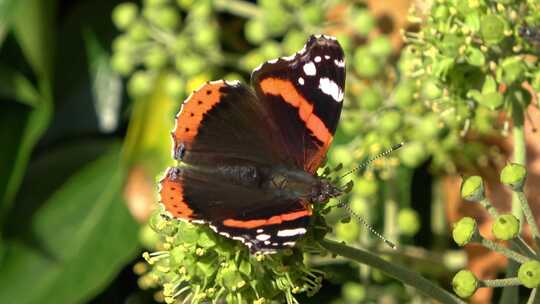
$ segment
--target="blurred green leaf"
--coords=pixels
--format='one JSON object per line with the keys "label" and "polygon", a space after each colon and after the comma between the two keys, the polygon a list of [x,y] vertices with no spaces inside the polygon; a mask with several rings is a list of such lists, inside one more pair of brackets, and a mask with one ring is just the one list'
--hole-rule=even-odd
{"label": "blurred green leaf", "polygon": [[25,56],[38,77],[46,77],[47,81],[51,81],[52,73],[54,48],[55,42],[54,36],[55,24],[54,24],[56,9],[56,0],[25,0],[20,3],[12,17],[15,36]]}
{"label": "blurred green leaf", "polygon": [[[29,114],[25,114],[27,123],[22,127],[23,131],[20,138],[16,138],[19,147],[15,151],[16,158],[2,153],[0,161],[7,168],[0,177],[0,221],[4,220],[18,190],[33,148],[49,124],[52,114],[52,86],[53,46],[55,42],[53,38],[53,24],[56,6],[56,0],[25,0],[19,2],[17,9],[11,12],[10,18],[13,18],[14,34],[26,58],[37,76],[39,91],[39,102],[35,102],[35,107]],[[1,125],[4,129],[0,130],[1,133],[12,132],[12,127],[8,125]]]}
{"label": "blurred green leaf", "polygon": [[13,298],[18,303],[79,303],[89,299],[101,290],[134,255],[137,249],[137,225],[130,215],[122,199],[121,194],[124,173],[119,166],[120,147],[116,146],[107,153],[75,174],[54,193],[32,218],[32,244],[15,240],[6,242],[6,250],[0,269],[0,303],[13,303]]}
{"label": "blurred green leaf", "polygon": [[90,64],[90,77],[94,102],[100,129],[106,132],[114,131],[117,127],[119,114],[122,98],[122,82],[120,76],[111,69],[109,62],[110,56],[100,44],[96,35],[93,31],[87,30],[84,33],[84,37],[88,59]]}
{"label": "blurred green leaf", "polygon": [[21,73],[8,67],[0,66],[0,99],[14,100],[32,106],[38,102],[39,98],[39,93],[30,81]]}
{"label": "blurred green leaf", "polygon": [[9,29],[12,15],[11,13],[15,10],[18,4],[23,1],[11,0],[0,0],[0,48]]}

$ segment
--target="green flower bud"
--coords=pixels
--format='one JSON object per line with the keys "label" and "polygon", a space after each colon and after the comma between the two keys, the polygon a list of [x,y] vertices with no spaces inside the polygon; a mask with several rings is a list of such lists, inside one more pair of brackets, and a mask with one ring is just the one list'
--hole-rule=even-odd
{"label": "green flower bud", "polygon": [[121,52],[115,52],[111,58],[111,66],[113,70],[124,76],[128,75],[133,69],[134,67],[134,63],[132,57],[125,53]]}
{"label": "green flower bud", "polygon": [[382,131],[387,134],[391,134],[395,132],[400,128],[402,120],[402,115],[397,111],[387,111],[382,114],[380,119],[379,122],[380,122],[379,126]]}
{"label": "green flower bud", "polygon": [[526,66],[525,66],[522,58],[518,56],[513,56],[515,57],[506,58],[500,66],[502,68],[503,76],[503,80],[506,84],[510,84],[514,82],[518,81],[522,79],[526,71]]}
{"label": "green flower bud", "polygon": [[189,10],[193,4],[195,0],[176,0],[178,6],[183,9],[185,10]]}
{"label": "green flower bud", "polygon": [[385,57],[389,56],[392,52],[392,46],[387,36],[379,36],[370,41],[370,42],[368,47],[370,52],[376,56],[385,58]]}
{"label": "green flower bud", "polygon": [[372,111],[376,110],[381,106],[383,99],[381,93],[378,89],[369,87],[370,88],[365,88],[359,96],[359,103],[361,108],[366,110],[368,111]]}
{"label": "green flower bud", "polygon": [[147,39],[149,35],[149,31],[144,23],[140,21],[137,21],[132,24],[131,24],[127,30],[127,34],[129,38],[136,42],[138,42],[143,41]]}
{"label": "green flower bud", "polygon": [[144,0],[145,7],[146,6],[159,6],[164,4],[167,3],[168,0]]}
{"label": "green flower bud", "polygon": [[141,71],[136,71],[131,77],[128,82],[128,91],[132,96],[137,97],[145,95],[149,93],[153,87],[153,83],[154,77],[147,72]]}
{"label": "green flower bud", "polygon": [[280,35],[286,32],[290,25],[293,20],[292,16],[286,11],[281,8],[273,9],[267,12],[264,16],[263,21],[266,27],[267,31],[271,34],[275,36]]}
{"label": "green flower bud", "polygon": [[352,24],[355,30],[360,34],[366,36],[371,32],[375,25],[375,19],[367,9],[359,9],[361,10],[357,10],[353,11],[352,22]]}
{"label": "green flower bud", "polygon": [[454,277],[452,281],[453,290],[459,297],[464,298],[468,298],[474,294],[478,287],[478,280],[472,272],[468,270],[460,270]]}
{"label": "green flower bud", "polygon": [[281,48],[279,44],[273,41],[266,41],[260,48],[260,53],[264,56],[265,60],[273,59],[279,57],[281,54]]}
{"label": "green flower bud", "polygon": [[306,24],[315,26],[321,24],[324,20],[324,13],[323,6],[317,3],[310,3],[312,4],[307,4],[303,6],[303,7],[300,11],[300,19]]}
{"label": "green flower bud", "polygon": [[359,76],[369,78],[373,77],[380,73],[382,69],[382,66],[378,59],[373,55],[365,47],[357,48],[353,56],[353,66],[358,74]]}
{"label": "green flower bud", "polygon": [[372,178],[368,178],[360,177],[358,182],[355,182],[354,193],[354,194],[359,196],[362,197],[368,197],[373,195],[377,192],[378,188],[378,184],[376,180]]}
{"label": "green flower bud", "polygon": [[180,21],[180,16],[177,11],[173,7],[167,6],[161,6],[159,7],[154,7],[146,8],[143,13],[148,20],[154,24],[160,27],[171,30],[175,28],[179,25]]}
{"label": "green flower bud", "polygon": [[114,52],[123,52],[127,53],[133,49],[133,43],[128,36],[124,34],[117,37],[113,40],[112,44],[112,48]]}
{"label": "green flower bud", "polygon": [[409,82],[400,82],[396,88],[395,89],[394,96],[394,100],[397,105],[401,107],[406,107],[412,104],[415,91],[415,88],[413,84]]}
{"label": "green flower bud", "polygon": [[399,211],[398,216],[398,222],[399,230],[402,235],[410,236],[414,236],[419,230],[421,226],[420,217],[419,219],[418,213],[414,210],[410,208],[404,208]]}
{"label": "green flower bud", "polygon": [[259,19],[250,19],[246,24],[244,30],[245,35],[247,40],[252,43],[255,44],[259,44],[263,41],[268,37],[268,33],[266,25]]}
{"label": "green flower bud", "polygon": [[218,35],[216,28],[212,26],[206,26],[204,27],[199,29],[199,30],[195,36],[194,34],[193,41],[197,47],[206,48],[216,45],[216,44],[218,40],[217,33]]}
{"label": "green flower bud", "polygon": [[488,44],[496,44],[503,40],[505,36],[504,33],[506,26],[504,19],[497,15],[485,15],[481,20],[480,29],[480,33],[483,40]]}
{"label": "green flower bud", "polygon": [[399,155],[401,163],[411,168],[413,168],[421,164],[427,157],[427,151],[425,146],[420,142],[410,142],[412,143],[407,143],[404,147],[400,149]]}
{"label": "green flower bud", "polygon": [[421,139],[430,140],[438,136],[440,129],[439,123],[439,119],[436,115],[432,114],[427,114],[429,115],[424,116],[415,127],[415,131],[417,132],[417,136]]}
{"label": "green flower bud", "polygon": [[136,19],[138,11],[136,4],[128,2],[129,3],[122,3],[118,5],[113,9],[112,16],[112,20],[115,25],[118,29],[126,29]]}
{"label": "green flower bud", "polygon": [[144,63],[148,69],[160,69],[166,64],[168,59],[166,51],[160,46],[156,45],[156,46],[151,47],[145,55],[144,58]]}
{"label": "green flower bud", "polygon": [[300,31],[296,30],[289,30],[283,40],[283,46],[286,54],[292,54],[296,52],[297,50],[301,49],[305,42],[307,38],[305,34]]}
{"label": "green flower bud", "polygon": [[437,5],[433,10],[433,15],[432,15],[436,20],[440,20],[446,22],[449,15],[449,10],[447,5]]}
{"label": "green flower bud", "polygon": [[439,86],[438,82],[434,79],[428,79],[422,83],[421,93],[424,98],[430,100],[439,98],[442,94],[442,90]]}
{"label": "green flower bud", "polygon": [[194,55],[178,54],[175,59],[175,65],[177,69],[180,73],[185,75],[190,76],[197,74],[205,69],[205,61],[201,57]]}
{"label": "green flower bud", "polygon": [[477,226],[476,222],[473,218],[469,217],[464,217],[454,224],[452,235],[454,240],[459,246],[463,246],[470,242],[474,236],[477,231]]}
{"label": "green flower bud", "polygon": [[365,299],[366,295],[366,291],[363,285],[356,283],[350,282],[348,282],[343,285],[342,290],[342,294],[344,299],[346,303],[358,303]]}
{"label": "green flower bud", "polygon": [[522,165],[514,163],[512,163],[505,166],[501,172],[500,179],[503,184],[507,186],[511,187],[512,190],[517,191],[522,191],[527,176],[527,172],[526,168]]}
{"label": "green flower bud", "polygon": [[358,223],[352,221],[348,223],[343,223],[341,222],[336,224],[336,228],[335,230],[337,238],[346,242],[352,242],[357,241],[360,233],[360,229]]}
{"label": "green flower bud", "polygon": [[467,178],[462,182],[461,187],[461,198],[471,201],[482,201],[485,197],[485,193],[483,181],[480,176],[472,176]]}
{"label": "green flower bud", "polygon": [[520,266],[518,273],[518,278],[521,283],[528,288],[537,288],[540,284],[540,262],[536,261],[528,261]]}
{"label": "green flower bud", "polygon": [[515,238],[519,234],[520,230],[520,223],[518,219],[514,215],[510,214],[504,214],[498,216],[493,224],[492,228],[492,232],[495,237],[500,240],[509,240]]}
{"label": "green flower bud", "polygon": [[174,73],[170,73],[166,75],[165,82],[165,89],[167,93],[168,94],[173,97],[178,97],[184,92],[185,88],[185,82],[183,78],[178,75]]}

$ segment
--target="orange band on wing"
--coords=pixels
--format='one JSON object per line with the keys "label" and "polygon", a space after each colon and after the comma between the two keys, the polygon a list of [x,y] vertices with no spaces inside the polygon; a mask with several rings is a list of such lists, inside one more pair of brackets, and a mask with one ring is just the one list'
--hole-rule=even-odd
{"label": "orange band on wing", "polygon": [[220,101],[221,97],[220,88],[226,85],[223,81],[216,81],[207,83],[192,93],[192,95],[185,100],[179,113],[176,119],[176,125],[173,131],[173,135],[175,143],[185,142],[190,143],[197,134],[201,122],[205,113],[209,111],[212,107]]}
{"label": "orange band on wing", "polygon": [[332,140],[332,135],[320,118],[313,114],[313,105],[300,95],[292,83],[286,80],[270,77],[261,81],[260,85],[263,92],[270,95],[280,96],[289,104],[298,109],[300,118],[306,125],[306,126],[313,134],[317,139],[324,143],[325,146],[329,146]]}
{"label": "orange band on wing", "polygon": [[194,213],[193,211],[184,200],[183,189],[182,184],[178,181],[171,179],[168,171],[166,175],[160,182],[160,189],[159,193],[160,197],[160,200],[164,205],[167,211],[171,213],[174,217],[178,218],[187,219],[192,219]]}
{"label": "orange band on wing", "polygon": [[230,227],[251,229],[256,227],[272,225],[279,224],[286,221],[292,221],[299,218],[311,215],[311,210],[303,210],[301,211],[293,212],[285,214],[279,215],[274,216],[268,219],[263,219],[247,220],[247,221],[232,219],[227,219],[223,221],[223,225]]}

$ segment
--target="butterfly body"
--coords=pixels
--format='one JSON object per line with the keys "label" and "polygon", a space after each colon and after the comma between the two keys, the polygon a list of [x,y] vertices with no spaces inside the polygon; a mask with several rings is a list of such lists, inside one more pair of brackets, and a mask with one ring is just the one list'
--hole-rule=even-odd
{"label": "butterfly body", "polygon": [[237,82],[216,81],[207,83],[187,98],[176,118],[176,125],[172,133],[173,143],[173,157],[179,162],[178,166],[169,168],[160,184],[160,198],[166,209],[173,217],[197,223],[205,223],[220,234],[243,243],[253,252],[272,253],[279,249],[292,246],[306,231],[312,213],[310,204],[325,201],[340,194],[342,190],[315,174],[325,157],[338,123],[342,105],[345,76],[343,52],[335,38],[324,36],[312,36],[302,50],[292,56],[271,60],[254,70],[252,77],[252,89]]}

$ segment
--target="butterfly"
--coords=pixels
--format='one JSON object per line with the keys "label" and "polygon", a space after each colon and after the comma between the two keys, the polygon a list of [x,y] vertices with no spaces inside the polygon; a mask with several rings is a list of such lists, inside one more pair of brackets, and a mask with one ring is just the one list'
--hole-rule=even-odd
{"label": "butterfly", "polygon": [[172,133],[174,159],[178,161],[178,165],[167,169],[159,188],[160,201],[172,217],[198,224],[205,224],[221,235],[241,242],[249,248],[251,253],[274,253],[281,249],[294,246],[298,239],[306,233],[312,214],[311,204],[322,202],[342,194],[343,190],[317,174],[317,170],[323,163],[337,128],[343,104],[345,80],[345,63],[343,50],[336,38],[326,35],[312,35],[301,50],[291,56],[270,60],[255,68],[251,75],[251,88],[236,81],[215,81],[205,83],[185,100],[176,118]]}

